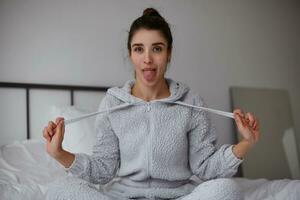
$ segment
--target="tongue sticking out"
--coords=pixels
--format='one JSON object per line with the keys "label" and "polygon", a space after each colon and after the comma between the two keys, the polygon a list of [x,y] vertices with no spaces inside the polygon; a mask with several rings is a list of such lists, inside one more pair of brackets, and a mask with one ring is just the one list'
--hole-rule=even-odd
{"label": "tongue sticking out", "polygon": [[142,73],[144,74],[144,78],[148,81],[153,81],[155,78],[156,70],[146,70]]}

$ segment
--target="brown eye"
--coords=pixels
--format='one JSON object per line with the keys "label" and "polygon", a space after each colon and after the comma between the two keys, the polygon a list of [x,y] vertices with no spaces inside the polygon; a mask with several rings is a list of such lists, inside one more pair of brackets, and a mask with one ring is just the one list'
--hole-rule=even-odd
{"label": "brown eye", "polygon": [[143,52],[143,48],[141,47],[135,47],[134,50],[134,52],[140,53]]}
{"label": "brown eye", "polygon": [[162,47],[158,46],[157,46],[153,48],[153,52],[161,52],[162,51]]}

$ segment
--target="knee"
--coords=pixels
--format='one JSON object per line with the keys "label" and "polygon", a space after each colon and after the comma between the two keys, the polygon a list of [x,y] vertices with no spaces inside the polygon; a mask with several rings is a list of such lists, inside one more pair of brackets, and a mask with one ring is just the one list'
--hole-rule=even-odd
{"label": "knee", "polygon": [[61,191],[63,191],[65,190],[65,186],[68,185],[67,180],[69,178],[62,178],[58,179],[48,185],[46,193],[46,200],[56,200],[61,199]]}
{"label": "knee", "polygon": [[[194,191],[201,195],[203,199],[213,199],[232,200],[241,200],[243,199],[243,195],[240,188],[237,183],[233,180],[232,179],[220,178],[221,179],[216,179],[204,182],[197,187],[196,187]],[[208,198],[203,198],[202,194],[203,195],[207,197]]]}
{"label": "knee", "polygon": [[223,188],[225,190],[240,190],[240,188],[236,182],[234,180],[226,178],[218,178],[220,179],[216,179],[205,182],[202,184],[207,185],[212,187]]}

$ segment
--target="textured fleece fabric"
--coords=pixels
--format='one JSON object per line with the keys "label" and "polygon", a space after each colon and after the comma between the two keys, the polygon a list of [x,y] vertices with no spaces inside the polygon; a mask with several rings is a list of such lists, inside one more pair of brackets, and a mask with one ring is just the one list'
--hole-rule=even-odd
{"label": "textured fleece fabric", "polygon": [[[177,101],[198,106],[205,106],[201,97],[184,84],[166,78],[171,95],[166,98],[147,102],[131,95],[131,89],[135,80],[130,80],[122,87],[109,88],[98,109],[103,110],[124,104],[129,106],[124,108],[103,114],[97,116],[96,123],[97,140],[94,148],[93,155],[75,154],[75,160],[67,171],[76,177],[95,184],[106,184],[114,178],[118,177],[117,181],[112,182],[105,193],[121,198],[149,198],[170,199],[183,198],[197,189],[195,184],[190,181],[190,176],[195,175],[204,181],[219,178],[230,177],[235,174],[239,165],[242,161],[234,156],[231,145],[224,145],[217,149],[215,145],[216,136],[207,112],[176,104]],[[221,199],[232,192],[227,190]],[[240,199],[239,196],[235,198],[229,195],[233,199]]]}
{"label": "textured fleece fabric", "polygon": [[[69,177],[60,179],[55,182],[51,183],[47,192],[46,200],[112,200],[126,200],[130,199],[147,200],[147,199],[160,200],[166,199],[167,198],[149,197],[143,197],[129,198],[123,197],[111,191],[106,191],[100,188],[100,190],[92,184],[82,179],[77,178],[73,177]],[[237,184],[234,179],[220,178],[204,182],[198,186],[190,193],[182,196],[178,198],[172,198],[172,200],[244,200],[241,190]]]}

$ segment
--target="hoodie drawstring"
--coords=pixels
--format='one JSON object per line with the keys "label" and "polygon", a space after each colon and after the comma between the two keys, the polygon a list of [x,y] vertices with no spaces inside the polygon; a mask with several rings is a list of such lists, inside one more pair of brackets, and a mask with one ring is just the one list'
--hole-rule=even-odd
{"label": "hoodie drawstring", "polygon": [[[84,115],[77,117],[65,120],[65,125],[73,123],[81,120],[87,118],[103,113],[107,112],[111,112],[117,110],[127,107],[135,105],[142,103],[142,101],[138,102],[132,103],[125,103],[118,106],[113,107],[105,110],[102,110]],[[222,111],[204,107],[198,106],[193,105],[189,104],[179,101],[172,102],[166,101],[156,101],[165,103],[174,104],[180,105],[206,111],[223,116],[230,118],[234,118],[234,117],[233,113],[229,112]]]}
{"label": "hoodie drawstring", "polygon": [[69,119],[67,119],[64,121],[65,125],[73,123],[81,120],[87,118],[97,115],[102,113],[109,112],[121,109],[127,107],[138,104],[139,103],[141,102],[136,102],[134,103],[125,103],[108,109],[102,110],[95,112],[87,114],[77,117]]}
{"label": "hoodie drawstring", "polygon": [[188,107],[194,108],[210,112],[216,114],[230,118],[233,118],[234,120],[234,114],[230,112],[227,112],[218,110],[205,107],[199,106],[197,106],[189,104],[179,101],[174,101],[176,102],[169,102],[172,103],[185,106]]}

